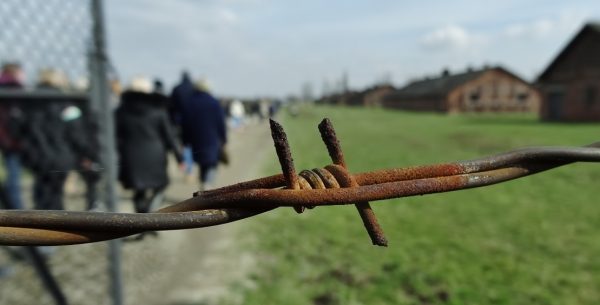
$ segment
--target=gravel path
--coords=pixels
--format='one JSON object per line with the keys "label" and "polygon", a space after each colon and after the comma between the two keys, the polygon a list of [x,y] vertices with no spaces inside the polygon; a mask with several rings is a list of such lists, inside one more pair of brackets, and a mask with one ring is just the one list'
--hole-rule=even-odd
{"label": "gravel path", "polygon": [[[157,237],[149,237],[140,242],[129,242],[123,244],[123,275],[125,304],[170,304],[175,305],[214,304],[224,297],[230,298],[235,297],[227,293],[232,282],[240,283],[254,259],[247,253],[240,253],[233,238],[235,230],[244,230],[244,221],[232,224],[210,228],[182,231],[160,232]],[[55,247],[47,260],[71,304],[111,304],[108,292],[108,263],[106,242],[82,245]],[[266,158],[274,155],[267,122],[263,122],[230,134],[229,151],[231,155],[231,164],[220,169],[217,179],[217,187],[257,177]],[[13,263],[5,251],[0,250],[0,267],[9,264],[13,267],[11,275],[0,278],[0,304],[53,304],[31,266],[27,262]],[[195,182],[187,183],[173,166],[170,175],[172,180],[166,194],[166,203],[174,203],[190,197],[196,189]],[[121,191],[122,210],[131,211],[130,193]],[[82,205],[80,194],[68,199],[68,209],[80,209]]]}

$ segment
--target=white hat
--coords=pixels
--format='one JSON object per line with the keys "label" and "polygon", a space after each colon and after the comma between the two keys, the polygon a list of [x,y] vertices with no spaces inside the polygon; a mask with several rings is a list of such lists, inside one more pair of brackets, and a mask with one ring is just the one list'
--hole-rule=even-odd
{"label": "white hat", "polygon": [[74,89],[80,91],[87,91],[89,88],[89,81],[87,77],[78,77],[73,84]]}
{"label": "white hat", "polygon": [[71,121],[80,118],[82,114],[81,109],[76,106],[72,105],[63,109],[61,113],[61,119],[64,121]]}
{"label": "white hat", "polygon": [[147,78],[142,76],[135,76],[130,80],[128,88],[129,91],[139,92],[146,93],[151,93],[152,91],[152,85],[151,81]]}
{"label": "white hat", "polygon": [[194,82],[194,87],[198,90],[205,92],[209,92],[210,88],[209,84],[208,83],[205,79],[198,79],[198,80]]}
{"label": "white hat", "polygon": [[62,89],[66,89],[68,85],[68,80],[65,74],[61,71],[54,69],[51,68],[47,69],[43,69],[39,71],[38,82],[40,84],[49,86],[55,88]]}

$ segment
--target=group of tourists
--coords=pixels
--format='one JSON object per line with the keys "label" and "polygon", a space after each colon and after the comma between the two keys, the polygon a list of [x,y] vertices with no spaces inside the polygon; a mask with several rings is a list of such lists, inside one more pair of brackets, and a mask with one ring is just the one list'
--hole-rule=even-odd
{"label": "group of tourists", "polygon": [[[75,102],[68,99],[61,98],[59,94],[63,88],[65,78],[55,70],[49,69],[40,72],[36,87],[45,97],[22,98],[10,97],[0,102],[0,147],[5,166],[5,183],[0,190],[2,207],[20,209],[24,208],[21,190],[21,175],[23,167],[29,169],[33,177],[32,197],[34,209],[63,209],[64,184],[70,171],[79,172],[88,187],[87,198],[88,209],[97,203],[95,187],[100,178],[97,165],[99,161],[97,140],[89,135],[95,128],[93,120],[84,119],[82,110]],[[22,89],[24,80],[22,69],[17,63],[8,63],[3,65],[0,75],[0,89]]]}
{"label": "group of tourists", "polygon": [[150,80],[142,77],[135,77],[121,96],[121,103],[116,112],[116,125],[117,145],[120,158],[119,178],[123,186],[134,191],[134,202],[137,212],[147,212],[161,201],[163,192],[168,183],[167,166],[167,154],[172,153],[182,169],[189,168],[193,162],[199,166],[199,189],[209,188],[215,179],[216,169],[221,156],[225,153],[225,146],[227,141],[224,111],[219,102],[211,95],[205,82],[201,80],[193,81],[188,73],[184,73],[180,84],[175,87],[169,98],[162,93],[160,83],[156,81],[153,89]]}
{"label": "group of tourists", "polygon": [[[201,190],[213,187],[219,162],[227,162],[226,144],[227,136],[224,110],[219,102],[209,91],[207,84],[202,80],[193,80],[188,73],[183,73],[181,81],[168,96],[161,81],[140,77],[131,79],[123,92],[113,85],[113,94],[119,101],[114,112],[119,175],[119,181],[124,188],[132,191],[132,198],[136,212],[144,213],[158,208],[162,202],[164,191],[169,182],[168,171],[168,154],[172,154],[182,170],[191,175],[193,165],[199,166],[197,182]],[[66,77],[55,70],[49,69],[41,72],[36,83],[36,97],[2,97],[0,101],[0,148],[5,167],[3,183],[0,189],[0,208],[23,209],[22,171],[26,168],[33,178],[32,193],[32,208],[57,210],[64,209],[64,194],[68,178],[76,173],[86,185],[85,197],[87,210],[101,209],[97,195],[97,185],[103,174],[100,157],[101,146],[98,138],[99,123],[87,107],[85,101],[74,101],[65,91]],[[0,91],[24,91],[24,73],[19,63],[5,63],[0,72]]]}

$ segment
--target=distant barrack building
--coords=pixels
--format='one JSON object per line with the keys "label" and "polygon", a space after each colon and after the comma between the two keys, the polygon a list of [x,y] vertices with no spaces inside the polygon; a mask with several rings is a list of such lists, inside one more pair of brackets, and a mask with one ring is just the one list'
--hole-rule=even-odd
{"label": "distant barrack building", "polygon": [[542,104],[540,113],[542,120],[553,121],[600,121],[600,98],[599,94],[600,82],[600,23],[587,23],[575,36],[549,65],[539,77],[537,82],[542,95]]}
{"label": "distant barrack building", "polygon": [[343,93],[334,94],[325,96],[316,102],[318,103],[323,104],[358,106],[382,106],[381,104],[382,98],[395,90],[394,86],[387,84],[378,84],[361,91],[350,91]]}
{"label": "distant barrack building", "polygon": [[451,113],[468,112],[538,112],[540,104],[540,96],[537,90],[526,81],[500,66],[492,67],[486,67],[477,70],[469,69],[461,73],[451,74],[449,70],[444,70],[440,75],[411,82],[406,86],[383,97],[381,103],[383,107],[414,111],[421,111]]}

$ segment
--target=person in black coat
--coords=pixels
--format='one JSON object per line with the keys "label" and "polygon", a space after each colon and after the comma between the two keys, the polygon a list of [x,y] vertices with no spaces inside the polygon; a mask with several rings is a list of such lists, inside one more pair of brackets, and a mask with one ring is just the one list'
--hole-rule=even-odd
{"label": "person in black coat", "polygon": [[94,113],[87,113],[87,115],[79,126],[72,126],[80,130],[79,134],[86,135],[88,151],[92,152],[92,154],[80,154],[77,156],[79,165],[78,172],[85,183],[86,187],[86,195],[87,210],[96,210],[100,208],[100,203],[97,191],[98,183],[102,177],[102,169],[100,163],[100,155],[101,147],[98,136],[100,129],[97,117]]}
{"label": "person in black coat", "polygon": [[[76,169],[81,158],[79,157],[95,159],[96,152],[89,146],[86,134],[82,133],[81,110],[71,102],[63,98],[47,98],[36,101],[36,105],[26,110],[26,122],[23,127],[23,157],[25,165],[31,169],[35,178],[33,189],[34,205],[36,209],[49,210],[58,210],[63,209],[64,184],[69,171]],[[39,89],[51,92],[62,92],[62,83],[59,72],[52,70],[44,70],[40,77]]]}
{"label": "person in black coat", "polygon": [[117,142],[120,159],[120,165],[119,178],[124,188],[134,190],[134,202],[136,211],[140,213],[149,212],[150,206],[157,196],[161,195],[164,188],[168,185],[167,168],[167,155],[169,151],[173,152],[178,162],[182,161],[181,153],[171,129],[166,107],[168,102],[165,96],[155,93],[146,93],[151,91],[151,85],[149,81],[140,78],[133,81],[130,89],[121,95],[121,104],[116,111],[116,126]]}

